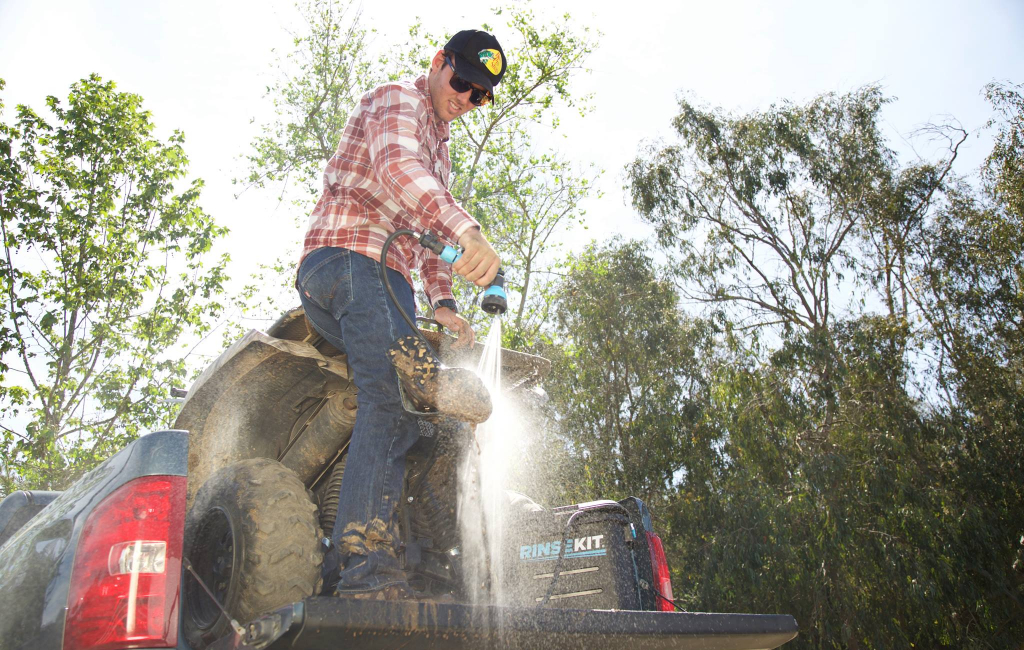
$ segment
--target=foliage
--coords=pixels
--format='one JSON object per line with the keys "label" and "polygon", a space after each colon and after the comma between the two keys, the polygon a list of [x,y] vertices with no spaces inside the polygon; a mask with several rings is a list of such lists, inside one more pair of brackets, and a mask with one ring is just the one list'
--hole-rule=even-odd
{"label": "foliage", "polygon": [[165,144],[153,136],[154,126],[138,95],[117,91],[115,85],[94,75],[73,84],[66,105],[52,95],[45,100],[53,121],[20,104],[13,124],[0,124],[0,216],[5,251],[0,266],[5,309],[0,336],[0,413],[4,418],[3,492],[22,486],[45,489],[62,488],[79,473],[144,432],[167,422],[170,407],[166,402],[171,387],[181,387],[186,372],[184,356],[167,352],[187,334],[203,333],[218,310],[225,260],[203,266],[214,240],[226,233],[198,205],[202,182],[196,179],[177,189],[187,170],[183,135],[175,131]]}
{"label": "foliage", "polygon": [[349,115],[360,95],[382,79],[382,73],[368,58],[368,38],[372,33],[360,25],[361,10],[335,0],[307,0],[295,5],[305,25],[303,32],[293,36],[293,50],[275,64],[278,79],[266,88],[266,97],[272,101],[275,117],[271,123],[263,125],[252,144],[252,150],[246,157],[250,171],[245,179],[234,179],[235,183],[261,188],[271,184],[279,184],[282,197],[289,187],[296,187],[305,198],[297,203],[306,208],[309,199],[315,200],[321,192],[323,167],[334,152]]}
{"label": "foliage", "polygon": [[[658,232],[659,248],[682,295],[704,306],[715,327],[681,316],[670,288],[662,287],[663,304],[629,292],[664,273],[653,268],[646,253],[623,264],[625,247],[587,251],[558,288],[559,340],[566,343],[553,376],[555,410],[569,451],[579,455],[584,499],[638,493],[652,500],[673,566],[677,600],[689,610],[793,613],[802,627],[795,648],[1008,647],[1022,638],[1024,470],[1019,451],[1022,430],[1021,267],[1024,260],[1019,209],[1020,93],[1015,86],[989,86],[988,93],[997,111],[995,146],[977,187],[951,173],[963,130],[931,126],[926,134],[950,139],[949,156],[901,166],[877,127],[886,100],[876,88],[817,98],[803,106],[787,103],[750,115],[729,116],[682,101],[676,121],[679,141],[645,149],[628,170],[634,204]],[[645,403],[658,431],[633,427],[638,399],[623,386],[660,398]],[[673,313],[661,328],[650,321],[649,313]],[[610,434],[619,430],[638,435],[629,446]],[[643,347],[648,339],[681,343]],[[611,324],[631,335],[622,342]],[[608,296],[630,296],[632,305]]]}
{"label": "foliage", "polygon": [[498,144],[487,171],[479,175],[475,186],[476,195],[472,205],[491,242],[500,253],[509,285],[516,291],[518,306],[512,303],[505,343],[514,347],[527,347],[535,341],[550,316],[553,302],[547,277],[558,263],[555,257],[559,248],[559,237],[569,227],[582,222],[585,214],[579,204],[591,195],[593,178],[577,173],[570,164],[555,154],[533,154],[521,135],[511,135],[511,142]]}
{"label": "foliage", "polygon": [[989,194],[997,199],[1007,211],[1014,214],[1019,218],[1024,214],[1024,84],[1003,84],[993,83],[986,86],[985,93],[998,115],[991,120],[989,125],[999,127],[994,146],[983,170]]}
{"label": "foliage", "polygon": [[705,417],[710,398],[708,381],[712,342],[709,322],[684,318],[678,310],[678,298],[671,282],[659,276],[642,243],[613,241],[602,247],[594,245],[572,260],[556,299],[557,337],[562,347],[545,350],[555,361],[547,387],[558,409],[561,425],[582,476],[580,481],[567,481],[582,486],[585,494],[617,499],[634,494],[657,506],[670,494],[679,473],[706,475],[706,468],[691,467],[686,462],[695,446],[706,446],[714,436]]}
{"label": "foliage", "polygon": [[[576,26],[568,14],[548,24],[541,24],[527,4],[514,4],[497,13],[508,16],[504,29],[497,32],[510,63],[496,91],[496,102],[485,108],[472,111],[453,125],[450,147],[453,164],[451,192],[480,223],[502,258],[508,286],[513,291],[510,306],[513,316],[504,330],[506,346],[526,349],[540,341],[542,326],[550,313],[552,293],[547,285],[550,273],[557,264],[554,256],[561,233],[584,220],[582,201],[593,195],[593,183],[599,173],[593,169],[580,169],[555,151],[534,144],[535,139],[554,136],[564,109],[586,114],[591,108],[591,96],[573,93],[571,79],[581,71],[595,44],[589,28]],[[457,282],[460,304],[473,305],[480,293],[477,287]],[[467,314],[472,318],[482,315],[471,308]]]}
{"label": "foliage", "polygon": [[800,342],[808,369],[807,397],[822,407],[816,411],[817,424],[826,434],[837,413],[841,357],[833,330],[837,319],[883,304],[889,314],[906,323],[911,319],[914,246],[936,194],[943,187],[965,133],[951,141],[951,157],[937,163],[923,162],[900,170],[876,123],[886,101],[877,87],[869,86],[848,95],[824,94],[802,107],[787,102],[763,112],[737,117],[700,109],[684,99],[674,123],[680,142],[663,147],[650,147],[628,167],[634,206],[656,227],[660,245],[679,254],[678,273],[683,290],[697,301],[724,309],[743,327]]}
{"label": "foliage", "polygon": [[906,365],[898,353],[904,335],[896,318],[867,317],[842,322],[835,331],[844,363],[838,410],[827,441],[814,440],[808,427],[813,406],[799,386],[805,380],[800,355],[779,351],[766,363],[741,353],[742,361],[718,368],[713,419],[724,433],[713,457],[721,469],[709,483],[692,484],[686,476],[678,488],[686,497],[673,515],[671,545],[680,573],[676,591],[687,608],[716,611],[788,612],[796,616],[802,628],[798,647],[963,647],[971,643],[1013,638],[1005,627],[1014,606],[991,595],[990,586],[970,566],[990,573],[1005,562],[1008,537],[1008,526],[991,527],[993,510],[980,503],[964,483],[964,431],[924,417],[917,403],[902,388]]}
{"label": "foliage", "polygon": [[832,319],[836,286],[852,263],[851,236],[874,208],[871,199],[889,174],[893,157],[883,144],[875,121],[885,102],[877,88],[870,87],[850,96],[822,95],[803,108],[786,103],[761,114],[733,118],[703,110],[683,100],[674,124],[681,143],[659,149],[652,147],[629,167],[634,207],[656,226],[660,243],[678,248],[685,263],[679,266],[684,279],[700,283],[696,298],[715,303],[733,302],[747,309],[756,324],[778,324],[811,332],[827,330]]}
{"label": "foliage", "polygon": [[[371,59],[370,47],[375,30],[365,28],[361,22],[361,9],[348,0],[302,0],[294,4],[302,24],[292,36],[292,49],[282,56],[278,55],[272,65],[275,78],[266,88],[264,96],[272,104],[274,117],[260,128],[245,157],[247,174],[231,181],[245,190],[275,189],[278,202],[290,197],[296,224],[303,223],[322,191],[324,166],[334,153],[350,114],[362,94],[388,77],[386,67],[403,64],[382,55],[377,62]],[[245,285],[234,293],[231,300],[231,319],[221,333],[225,347],[245,333],[249,321],[271,322],[298,302],[294,293],[295,251],[288,248],[270,262],[261,263]]]}

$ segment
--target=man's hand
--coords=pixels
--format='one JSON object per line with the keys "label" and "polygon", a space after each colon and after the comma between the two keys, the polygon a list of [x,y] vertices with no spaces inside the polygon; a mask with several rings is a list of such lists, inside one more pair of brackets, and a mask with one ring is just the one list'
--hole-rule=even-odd
{"label": "man's hand", "polygon": [[460,237],[458,244],[464,249],[462,255],[452,267],[455,272],[479,286],[487,286],[493,279],[500,267],[500,260],[497,254],[478,228],[472,228]]}
{"label": "man's hand", "polygon": [[437,307],[434,312],[434,319],[443,326],[457,335],[457,341],[453,344],[453,348],[473,347],[475,340],[475,332],[467,321],[452,310],[446,307]]}

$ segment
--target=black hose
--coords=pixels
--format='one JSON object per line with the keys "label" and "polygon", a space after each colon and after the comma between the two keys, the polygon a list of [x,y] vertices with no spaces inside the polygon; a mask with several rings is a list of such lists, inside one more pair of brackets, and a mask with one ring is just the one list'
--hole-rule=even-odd
{"label": "black hose", "polygon": [[678,611],[683,612],[688,611],[677,604],[676,604],[674,600],[669,599],[662,595],[656,588],[650,587],[650,591],[656,596],[661,599],[669,603]]}
{"label": "black hose", "polygon": [[379,272],[380,278],[390,297],[393,303],[413,332],[426,346],[429,351],[436,357],[438,357],[437,353],[429,342],[422,334],[411,317],[405,311],[396,296],[390,284],[387,274],[387,255],[394,240],[401,235],[405,235],[417,237],[417,233],[411,230],[405,229],[399,229],[388,236],[382,248]]}

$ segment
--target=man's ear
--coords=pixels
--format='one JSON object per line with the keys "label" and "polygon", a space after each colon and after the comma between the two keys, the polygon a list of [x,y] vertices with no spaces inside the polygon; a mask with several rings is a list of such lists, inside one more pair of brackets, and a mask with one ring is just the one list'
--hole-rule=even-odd
{"label": "man's ear", "polygon": [[434,56],[431,62],[431,71],[435,72],[441,69],[445,65],[444,58],[444,50],[439,50]]}

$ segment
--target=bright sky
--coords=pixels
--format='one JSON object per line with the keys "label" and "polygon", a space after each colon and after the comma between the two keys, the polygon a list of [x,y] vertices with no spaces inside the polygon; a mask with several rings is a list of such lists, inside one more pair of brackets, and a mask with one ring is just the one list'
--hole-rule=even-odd
{"label": "bright sky", "polygon": [[[800,102],[826,91],[847,91],[875,81],[899,101],[885,109],[885,121],[893,146],[909,157],[914,153],[902,139],[923,123],[951,115],[976,134],[990,114],[980,91],[989,80],[1024,81],[1024,2],[1013,0],[958,2],[942,0],[830,2],[652,1],[647,0],[578,2],[546,0],[536,10],[552,17],[568,11],[579,21],[603,32],[599,48],[589,61],[594,73],[578,77],[576,89],[594,93],[595,112],[582,120],[565,120],[561,151],[570,158],[604,168],[604,199],[587,204],[590,230],[573,238],[575,245],[593,236],[642,233],[622,190],[622,167],[634,157],[641,141],[668,134],[678,91],[686,92],[700,102],[735,111],[763,108],[786,97]],[[204,208],[233,231],[227,245],[237,263],[231,274],[243,277],[254,262],[288,255],[298,234],[290,205],[278,206],[272,193],[249,192],[236,201],[230,179],[243,173],[239,157],[246,152],[257,122],[267,118],[270,106],[260,95],[269,81],[272,48],[289,49],[286,25],[294,25],[294,11],[288,2],[195,0],[0,0],[0,77],[6,79],[4,121],[12,121],[14,104],[27,103],[41,110],[46,94],[66,97],[70,84],[92,72],[117,82],[120,89],[141,94],[161,133],[183,129],[193,175],[205,179]],[[418,15],[428,31],[439,33],[491,23],[500,40],[504,21],[492,15],[490,3],[420,2],[390,0],[364,4],[364,24],[377,30],[378,46],[400,42]],[[988,151],[985,137],[967,142],[959,172],[968,174]]]}

